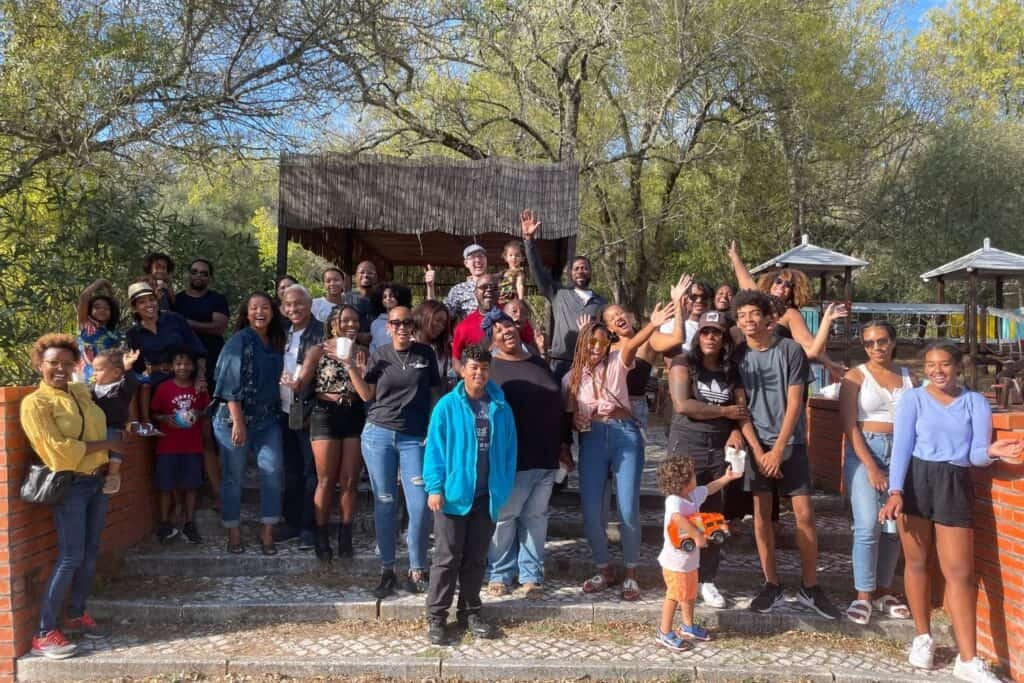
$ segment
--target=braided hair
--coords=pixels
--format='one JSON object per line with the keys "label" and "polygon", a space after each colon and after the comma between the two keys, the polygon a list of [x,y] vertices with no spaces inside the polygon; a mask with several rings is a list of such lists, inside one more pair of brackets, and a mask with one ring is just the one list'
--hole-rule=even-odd
{"label": "braided hair", "polygon": [[[569,388],[570,394],[575,400],[585,372],[589,371],[590,347],[591,341],[596,337],[598,332],[603,332],[610,341],[611,335],[607,326],[600,322],[590,322],[582,327],[578,335],[570,372]],[[604,375],[600,386],[604,386]],[[604,371],[605,375],[608,369],[606,364]]]}

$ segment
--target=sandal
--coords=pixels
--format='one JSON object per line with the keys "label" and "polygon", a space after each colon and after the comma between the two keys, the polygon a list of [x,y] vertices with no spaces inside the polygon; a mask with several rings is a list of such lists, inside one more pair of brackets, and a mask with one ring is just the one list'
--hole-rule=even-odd
{"label": "sandal", "polygon": [[846,611],[846,616],[853,622],[860,625],[868,625],[872,612],[872,605],[869,601],[857,599],[852,602]]}
{"label": "sandal", "polygon": [[241,554],[245,552],[245,547],[242,542],[234,543],[227,543],[227,552],[231,554]]}
{"label": "sandal", "polygon": [[490,596],[499,597],[506,595],[508,592],[508,588],[505,583],[499,581],[488,583],[487,591]]}
{"label": "sandal", "polygon": [[275,543],[273,542],[267,544],[261,544],[261,551],[264,556],[272,556],[278,553]]}
{"label": "sandal", "polygon": [[899,619],[907,619],[911,618],[911,613],[908,606],[902,600],[891,594],[887,594],[873,601],[874,608],[890,618]]}
{"label": "sandal", "polygon": [[529,600],[540,600],[543,596],[543,590],[539,584],[531,583],[528,582],[522,585],[524,597]]}
{"label": "sandal", "polygon": [[631,602],[639,600],[641,595],[639,586],[636,580],[632,578],[627,578],[623,581],[622,586],[621,595],[622,599]]}

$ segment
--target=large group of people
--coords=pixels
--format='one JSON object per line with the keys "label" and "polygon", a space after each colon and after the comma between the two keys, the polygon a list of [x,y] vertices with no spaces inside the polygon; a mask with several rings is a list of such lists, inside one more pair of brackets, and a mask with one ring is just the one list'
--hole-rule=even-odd
{"label": "large group of people", "polygon": [[[85,289],[78,303],[79,335],[44,334],[31,351],[43,381],[22,403],[22,425],[35,452],[50,469],[74,472],[74,484],[54,509],[60,557],[45,591],[33,653],[49,657],[70,657],[76,647],[65,636],[103,637],[105,631],[86,612],[108,497],[121,487],[120,459],[126,442],[155,437],[160,541],[203,543],[192,517],[203,480],[212,485],[231,553],[247,552],[240,527],[243,473],[252,458],[259,471],[259,553],[274,555],[280,542],[292,539],[324,562],[353,556],[353,524],[364,465],[370,483],[380,578],[372,594],[383,600],[399,589],[425,595],[429,642],[448,643],[447,617],[458,588],[457,619],[480,638],[497,634],[481,610],[481,591],[499,596],[519,589],[528,600],[544,595],[544,560],[549,502],[556,482],[578,468],[583,527],[595,571],[580,587],[589,595],[616,587],[624,601],[638,600],[641,541],[640,499],[648,415],[647,383],[664,356],[672,407],[667,456],[657,474],[665,499],[664,546],[659,557],[667,589],[656,641],[678,651],[711,637],[693,618],[695,602],[722,609],[730,603],[715,584],[722,551],[698,517],[702,511],[736,519],[751,513],[764,582],[748,609],[766,614],[783,600],[773,526],[780,496],[791,500],[802,569],[796,599],[825,618],[867,624],[876,611],[892,618],[913,619],[918,633],[911,646],[910,663],[927,669],[933,665],[927,561],[934,545],[946,582],[959,655],[954,670],[963,680],[996,681],[975,652],[970,467],[1021,454],[1022,443],[991,440],[990,410],[984,398],[956,383],[963,359],[955,345],[938,343],[925,352],[924,385],[894,361],[895,332],[885,321],[861,329],[867,362],[847,371],[826,355],[828,327],[846,311],[830,305],[813,335],[799,312],[811,295],[802,273],[783,268],[753,280],[733,243],[728,252],[739,285],[712,285],[684,274],[644,323],[619,304],[609,304],[591,286],[592,263],[584,256],[573,257],[564,283],[539,259],[540,218],[528,209],[521,214],[521,237],[504,248],[505,271],[489,273],[486,249],[474,243],[462,251],[467,277],[438,300],[433,267],[424,270],[427,298],[415,306],[407,285],[379,281],[375,264],[360,262],[351,278],[336,266],[325,269],[319,299],[291,275],[278,278],[273,293],[253,292],[240,303],[230,336],[228,302],[211,288],[214,264],[198,258],[189,265],[186,288],[173,290],[174,261],[166,254],[147,255],[139,280],[126,287],[132,322],[123,332],[112,284],[100,279]],[[818,548],[804,410],[812,360],[843,376],[839,402],[846,439],[845,478],[853,515],[854,599],[843,614],[817,583]],[[613,568],[605,529],[611,489],[618,513],[624,568]],[[529,279],[550,305],[552,330],[537,325],[524,298]],[[901,549],[906,559],[905,602],[892,588]],[[409,566],[399,572],[396,538],[404,522]],[[327,531],[335,505],[340,517],[336,540]],[[67,619],[58,616],[70,590]]]}

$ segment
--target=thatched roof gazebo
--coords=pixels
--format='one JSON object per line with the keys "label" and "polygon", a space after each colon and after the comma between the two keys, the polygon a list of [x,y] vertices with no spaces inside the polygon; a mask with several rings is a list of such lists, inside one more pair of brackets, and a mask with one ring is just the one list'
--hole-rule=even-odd
{"label": "thatched roof gazebo", "polygon": [[[979,347],[979,327],[987,337],[985,315],[985,310],[980,311],[982,318],[979,326],[978,283],[979,278],[993,280],[995,284],[995,308],[1003,309],[1003,284],[1006,279],[1024,279],[1024,255],[993,248],[989,238],[985,238],[981,248],[921,275],[923,281],[935,280],[937,284],[937,303],[945,303],[945,282],[954,280],[967,281],[967,300],[965,304],[964,319],[965,335],[971,362],[968,369],[970,387],[976,388]],[[981,340],[982,347],[988,342],[986,337]]]}
{"label": "thatched roof gazebo", "polygon": [[350,272],[360,260],[374,261],[383,277],[389,277],[395,266],[462,266],[462,249],[475,241],[487,249],[492,266],[499,264],[502,245],[519,234],[519,212],[530,207],[542,217],[544,228],[539,246],[545,262],[560,273],[574,250],[579,208],[578,173],[576,163],[530,164],[496,157],[474,162],[439,157],[408,159],[371,155],[350,156],[339,154],[303,155],[286,153],[280,158],[277,269],[282,274],[287,268],[287,240],[295,241]]}

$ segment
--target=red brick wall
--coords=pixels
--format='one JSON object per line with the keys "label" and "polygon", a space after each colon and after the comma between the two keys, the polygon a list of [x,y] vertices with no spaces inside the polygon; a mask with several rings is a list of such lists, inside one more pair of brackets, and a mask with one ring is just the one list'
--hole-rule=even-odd
{"label": "red brick wall", "polygon": [[814,486],[818,489],[830,492],[838,492],[842,491],[843,451],[843,432],[839,417],[839,400],[814,397],[809,400],[806,417],[808,432],[808,453]]}
{"label": "red brick wall", "polygon": [[[0,496],[0,681],[14,681],[15,658],[26,652],[38,624],[38,600],[56,558],[56,540],[50,507],[23,503],[18,493],[30,455],[19,421],[19,401],[34,388],[0,387],[0,483],[4,487]],[[143,446],[126,455],[122,471],[122,490],[111,498],[101,549],[101,570],[114,568],[124,551],[151,533],[156,514],[155,499],[152,493],[152,457]]]}
{"label": "red brick wall", "polygon": [[[976,496],[974,515],[976,572],[979,584],[978,616],[978,643],[980,651],[987,657],[998,660],[1007,667],[1015,681],[1024,681],[1024,465],[997,463],[989,468],[972,470]],[[995,438],[1024,438],[1024,412],[994,414]]]}

